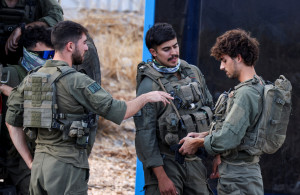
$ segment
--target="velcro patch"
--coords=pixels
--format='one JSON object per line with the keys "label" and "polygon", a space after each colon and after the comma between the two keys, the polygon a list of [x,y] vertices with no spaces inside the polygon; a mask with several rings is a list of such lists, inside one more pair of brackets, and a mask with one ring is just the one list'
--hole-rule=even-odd
{"label": "velcro patch", "polygon": [[93,94],[100,90],[101,88],[101,86],[96,82],[92,83],[92,84],[88,86],[89,91]]}

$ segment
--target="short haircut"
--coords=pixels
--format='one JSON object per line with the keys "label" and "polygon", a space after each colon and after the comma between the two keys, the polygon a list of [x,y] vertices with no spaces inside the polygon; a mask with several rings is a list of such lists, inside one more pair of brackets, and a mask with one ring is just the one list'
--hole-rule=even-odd
{"label": "short haircut", "polygon": [[217,38],[216,41],[215,45],[211,48],[211,54],[215,59],[220,60],[222,55],[227,55],[233,58],[237,57],[239,53],[240,54],[244,61],[244,63],[248,66],[254,66],[257,60],[258,60],[259,52],[259,45],[258,41],[254,38],[249,35],[251,34],[241,29],[233,29],[235,30],[230,30],[226,32],[222,35]]}
{"label": "short haircut", "polygon": [[23,32],[19,42],[20,42],[21,46],[22,44],[26,49],[30,50],[36,47],[36,43],[41,42],[45,44],[47,46],[53,48],[53,46],[51,42],[51,30],[50,28],[46,28],[42,26],[37,26],[37,25],[35,26],[28,26]]}
{"label": "short haircut", "polygon": [[51,35],[51,40],[55,50],[60,51],[62,51],[68,42],[72,42],[76,44],[80,38],[81,40],[82,34],[88,34],[88,30],[86,28],[79,24],[71,21],[63,21],[61,22],[60,22],[56,25],[53,28]]}
{"label": "short haircut", "polygon": [[175,38],[176,38],[176,33],[171,24],[165,23],[156,23],[147,31],[145,41],[146,41],[146,45],[148,49],[152,48],[157,49],[155,48],[165,42],[169,41]]}

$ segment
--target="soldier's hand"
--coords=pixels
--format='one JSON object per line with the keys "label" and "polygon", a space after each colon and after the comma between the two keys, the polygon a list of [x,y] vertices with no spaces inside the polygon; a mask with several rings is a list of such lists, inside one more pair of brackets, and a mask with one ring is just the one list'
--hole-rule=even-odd
{"label": "soldier's hand", "polygon": [[179,143],[179,144],[183,144],[179,150],[179,152],[183,155],[187,155],[187,154],[191,155],[196,153],[197,152],[199,147],[203,147],[204,139],[205,138],[198,138],[186,137],[182,139],[181,139]]}
{"label": "soldier's hand", "polygon": [[170,104],[169,99],[174,99],[171,95],[165,92],[161,91],[153,91],[145,94],[148,100],[148,102],[159,102],[159,101],[163,102],[166,107],[166,104]]}
{"label": "soldier's hand", "polygon": [[20,38],[21,34],[21,27],[20,29],[19,27],[15,29],[11,34],[8,39],[6,43],[5,48],[6,55],[8,55],[9,50],[10,51],[15,52],[18,47],[18,42]]}
{"label": "soldier's hand", "polygon": [[218,169],[219,164],[221,164],[221,159],[220,155],[216,155],[214,158],[213,162],[212,171],[211,176],[210,174],[210,179],[214,179],[219,178],[219,174]]}
{"label": "soldier's hand", "polygon": [[199,133],[193,132],[189,132],[191,133],[188,133],[187,137],[200,138],[202,138],[206,137],[209,133],[210,132],[203,132]]}
{"label": "soldier's hand", "polygon": [[161,195],[177,195],[178,193],[174,184],[174,183],[167,177],[163,179],[158,181],[158,184],[160,192]]}

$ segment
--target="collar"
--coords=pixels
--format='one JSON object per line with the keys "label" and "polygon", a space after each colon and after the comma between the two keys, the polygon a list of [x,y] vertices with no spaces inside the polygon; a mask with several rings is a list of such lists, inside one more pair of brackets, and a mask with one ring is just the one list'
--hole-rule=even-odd
{"label": "collar", "polygon": [[44,67],[49,67],[64,66],[68,66],[68,65],[65,61],[55,60],[47,60],[44,65]]}
{"label": "collar", "polygon": [[180,59],[178,59],[178,63],[175,67],[169,68],[165,66],[160,65],[159,63],[154,60],[152,61],[152,65],[155,70],[161,73],[174,73],[178,71],[180,67]]}

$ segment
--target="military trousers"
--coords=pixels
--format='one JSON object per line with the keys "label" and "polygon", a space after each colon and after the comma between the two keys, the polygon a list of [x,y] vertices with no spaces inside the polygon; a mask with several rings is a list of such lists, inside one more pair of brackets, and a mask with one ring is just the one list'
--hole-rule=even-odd
{"label": "military trousers", "polygon": [[88,188],[87,182],[88,184],[89,170],[87,169],[77,168],[71,164],[62,162],[58,160],[54,157],[46,153],[35,153],[34,161],[33,161],[30,184],[30,195],[50,195],[54,194],[61,195],[75,194],[86,195]]}
{"label": "military trousers", "polygon": [[264,194],[262,177],[260,167],[258,163],[253,164],[249,165],[234,165],[223,162],[219,165],[219,171],[220,177],[218,181],[218,184],[217,189],[218,195],[229,195],[227,194],[234,195],[262,195]]}
{"label": "military trousers", "polygon": [[[179,195],[211,195],[213,194],[207,182],[207,172],[205,167],[203,164],[201,159],[197,157],[192,161],[186,160],[182,165],[175,161],[175,156],[171,155],[163,155],[163,160],[164,164],[163,167],[167,175],[174,184]],[[151,175],[145,175],[145,177],[152,177],[153,184],[146,184],[145,189],[145,195],[160,195],[158,184],[156,177],[152,171]]]}

